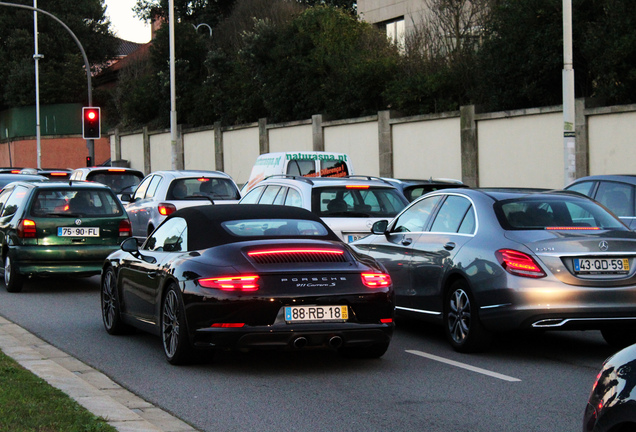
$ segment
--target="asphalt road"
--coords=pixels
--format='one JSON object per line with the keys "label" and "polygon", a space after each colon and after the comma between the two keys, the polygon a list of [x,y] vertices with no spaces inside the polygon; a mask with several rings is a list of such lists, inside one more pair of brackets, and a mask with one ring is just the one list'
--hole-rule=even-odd
{"label": "asphalt road", "polygon": [[128,336],[109,336],[103,328],[100,313],[98,276],[88,279],[38,279],[27,282],[22,293],[10,295],[0,286],[0,315],[20,325],[41,338],[104,373],[126,388],[203,431],[334,431],[338,430],[385,431],[525,431],[580,431],[585,403],[602,362],[615,351],[604,343],[599,332],[572,332],[502,336],[487,353],[472,355],[456,354],[446,343],[439,328],[400,320],[389,351],[378,360],[347,360],[332,352],[315,351],[240,353],[223,353],[198,365],[175,367],[165,362],[159,338],[141,333]]}

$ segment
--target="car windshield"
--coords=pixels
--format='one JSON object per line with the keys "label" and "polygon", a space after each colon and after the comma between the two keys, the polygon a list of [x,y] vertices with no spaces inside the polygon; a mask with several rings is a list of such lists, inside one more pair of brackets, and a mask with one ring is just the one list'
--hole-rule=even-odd
{"label": "car windshield", "polygon": [[495,210],[501,224],[505,229],[520,230],[614,230],[628,230],[625,226],[615,217],[593,201],[575,198],[564,197],[555,198],[525,198],[505,200],[495,204]]}
{"label": "car windshield", "polygon": [[45,190],[39,190],[35,196],[30,211],[31,216],[36,217],[72,217],[85,216],[96,217],[119,216],[123,215],[123,211],[116,198],[110,190],[74,189],[47,189]]}
{"label": "car windshield", "polygon": [[87,174],[86,180],[108,185],[116,194],[133,191],[143,178],[141,173],[137,174],[123,170],[119,170],[113,169],[114,170],[94,171]]}
{"label": "car windshield", "polygon": [[228,178],[198,177],[196,178],[185,178],[172,180],[167,196],[168,200],[208,199],[229,200],[238,200],[240,197],[238,189]]}
{"label": "car windshield", "polygon": [[321,188],[314,188],[312,206],[315,213],[322,217],[394,217],[409,203],[395,188],[377,187],[362,185],[351,185],[349,186],[333,186]]}
{"label": "car windshield", "polygon": [[243,237],[280,237],[315,236],[320,237],[329,235],[326,228],[317,221],[296,219],[256,219],[252,220],[248,220],[226,221],[221,224],[224,229],[234,236]]}

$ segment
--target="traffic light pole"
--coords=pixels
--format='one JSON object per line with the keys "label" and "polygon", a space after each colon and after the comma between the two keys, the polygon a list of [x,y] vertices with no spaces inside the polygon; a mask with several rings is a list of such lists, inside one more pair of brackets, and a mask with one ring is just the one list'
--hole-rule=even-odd
{"label": "traffic light pole", "polygon": [[[91,71],[87,56],[81,43],[71,29],[62,21],[51,13],[36,7],[12,3],[0,2],[0,6],[16,7],[42,13],[52,18],[60,24],[67,30],[78,46],[82,55],[84,61],[87,78],[88,96],[88,106],[92,108],[92,94]],[[94,141],[91,139],[86,140],[89,155],[94,162]]]}

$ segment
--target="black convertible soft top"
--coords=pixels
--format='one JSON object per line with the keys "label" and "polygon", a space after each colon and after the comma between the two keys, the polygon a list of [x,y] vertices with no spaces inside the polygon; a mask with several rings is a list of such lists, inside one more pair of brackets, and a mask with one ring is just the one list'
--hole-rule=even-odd
{"label": "black convertible soft top", "polygon": [[[188,225],[188,240],[189,250],[199,250],[222,244],[268,238],[261,236],[252,238],[248,237],[238,237],[231,234],[220,225],[224,222],[229,221],[263,219],[267,220],[286,219],[295,219],[316,221],[325,227],[327,231],[327,236],[310,236],[314,239],[331,240],[339,241],[338,237],[318,216],[303,208],[287,206],[255,204],[228,204],[226,205],[208,205],[189,207],[176,211],[169,216],[167,220],[176,217],[184,218]],[[298,238],[306,238],[306,236],[299,235]]]}

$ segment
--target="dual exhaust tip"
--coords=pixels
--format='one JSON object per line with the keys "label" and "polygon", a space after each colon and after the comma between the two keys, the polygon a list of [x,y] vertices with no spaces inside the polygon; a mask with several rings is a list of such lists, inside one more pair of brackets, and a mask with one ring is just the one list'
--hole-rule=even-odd
{"label": "dual exhaust tip", "polygon": [[[336,349],[343,345],[343,339],[339,336],[332,336],[328,341],[329,347]],[[293,340],[292,345],[295,349],[301,349],[307,346],[308,342],[307,338],[303,337],[299,337]]]}

